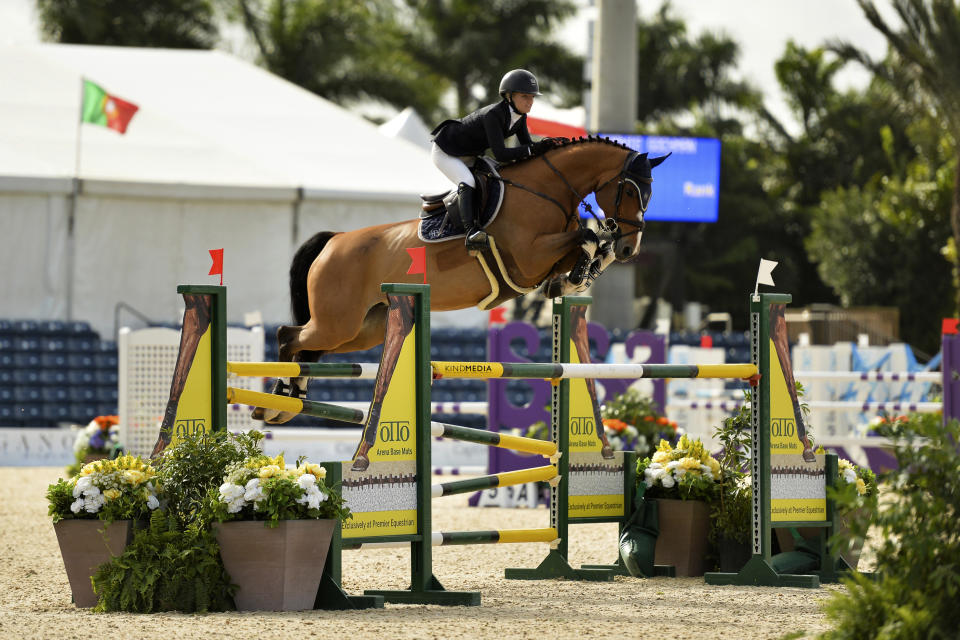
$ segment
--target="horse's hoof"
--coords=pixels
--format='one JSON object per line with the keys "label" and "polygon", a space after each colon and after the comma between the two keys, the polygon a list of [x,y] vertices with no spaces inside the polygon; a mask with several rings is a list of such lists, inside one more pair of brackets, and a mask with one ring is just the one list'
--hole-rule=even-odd
{"label": "horse's hoof", "polygon": [[562,284],[558,278],[555,278],[544,283],[540,293],[545,299],[552,299],[562,295]]}
{"label": "horse's hoof", "polygon": [[255,420],[264,420],[264,409],[260,407],[255,407],[251,413],[251,418]]}
{"label": "horse's hoof", "polygon": [[369,466],[369,460],[365,455],[359,454],[354,461],[351,467],[351,471],[366,471]]}
{"label": "horse's hoof", "polygon": [[603,459],[609,460],[614,458],[614,453],[611,446],[607,444],[602,447],[601,451],[601,455]]}
{"label": "horse's hoof", "polygon": [[816,462],[816,456],[813,451],[809,448],[805,448],[802,455],[804,462]]}
{"label": "horse's hoof", "polygon": [[267,423],[276,425],[283,424],[288,422],[298,415],[297,413],[288,412],[282,411],[275,411],[273,416],[266,419]]}

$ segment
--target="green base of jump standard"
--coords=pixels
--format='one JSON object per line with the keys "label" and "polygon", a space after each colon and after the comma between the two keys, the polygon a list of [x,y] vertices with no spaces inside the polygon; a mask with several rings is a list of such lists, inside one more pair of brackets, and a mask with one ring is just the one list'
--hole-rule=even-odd
{"label": "green base of jump standard", "polygon": [[[609,570],[616,576],[624,576],[631,577],[630,573],[622,563],[618,562],[617,564],[607,565],[599,565],[587,564],[581,565],[581,569],[598,569]],[[676,577],[676,569],[674,565],[654,565],[654,577]]]}
{"label": "green base of jump standard", "polygon": [[431,575],[429,589],[417,590],[364,590],[367,596],[381,597],[386,602],[397,604],[430,604],[448,606],[481,606],[481,596],[480,592],[446,591],[435,577]]}
{"label": "green base of jump standard", "polygon": [[505,578],[527,580],[554,579],[562,578],[572,580],[597,581],[612,581],[615,574],[611,569],[582,568],[578,569],[571,567],[565,558],[553,549],[537,568],[505,568]]}
{"label": "green base of jump standard", "polygon": [[779,574],[759,556],[755,556],[737,573],[708,572],[704,576],[705,584],[718,585],[760,586],[811,588],[820,588],[820,576],[813,574]]}
{"label": "green base of jump standard", "polygon": [[379,596],[365,595],[350,595],[344,592],[332,578],[326,572],[322,577],[314,607],[314,609],[331,610],[348,610],[378,608],[384,608],[384,598]]}

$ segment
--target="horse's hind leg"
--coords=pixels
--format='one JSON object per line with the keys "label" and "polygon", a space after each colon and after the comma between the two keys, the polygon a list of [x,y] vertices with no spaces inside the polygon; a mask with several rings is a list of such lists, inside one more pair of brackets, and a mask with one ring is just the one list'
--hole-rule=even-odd
{"label": "horse's hind leg", "polygon": [[[279,362],[317,362],[324,352],[303,349],[300,339],[304,326],[283,326],[278,329],[279,357]],[[309,379],[305,377],[281,377],[276,380],[271,393],[291,397],[298,398],[302,400],[306,398]],[[263,420],[270,424],[282,424],[287,422],[297,415],[296,413],[263,408],[256,408],[252,414],[253,419]]]}

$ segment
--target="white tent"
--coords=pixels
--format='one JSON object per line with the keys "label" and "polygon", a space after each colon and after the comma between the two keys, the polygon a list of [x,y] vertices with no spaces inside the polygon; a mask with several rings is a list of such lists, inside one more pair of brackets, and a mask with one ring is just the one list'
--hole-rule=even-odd
{"label": "white tent", "polygon": [[431,149],[431,132],[413,107],[407,107],[379,127],[380,132],[388,136],[403,139],[413,143],[425,149]]}
{"label": "white tent", "polygon": [[[0,261],[5,271],[0,298],[0,317],[74,318],[90,321],[105,338],[114,331],[114,306],[122,302],[157,320],[174,321],[181,307],[175,291],[177,283],[211,283],[208,249],[225,248],[225,282],[230,288],[230,319],[237,322],[245,311],[260,310],[268,323],[288,321],[286,274],[293,251],[303,240],[319,230],[341,230],[416,217],[419,193],[438,190],[448,185],[425,151],[406,141],[382,135],[373,124],[261,69],[218,51],[44,45],[0,45],[0,196]],[[97,125],[78,125],[83,76],[140,107],[124,136]],[[79,193],[74,207],[71,195],[76,185]]]}

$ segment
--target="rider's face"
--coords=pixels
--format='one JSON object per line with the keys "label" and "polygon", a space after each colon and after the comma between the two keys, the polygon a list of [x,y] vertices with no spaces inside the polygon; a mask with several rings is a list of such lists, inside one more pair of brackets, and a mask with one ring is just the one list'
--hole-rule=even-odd
{"label": "rider's face", "polygon": [[529,113],[533,105],[535,95],[530,93],[524,93],[514,92],[512,96],[515,107],[518,112],[522,114],[526,114]]}

